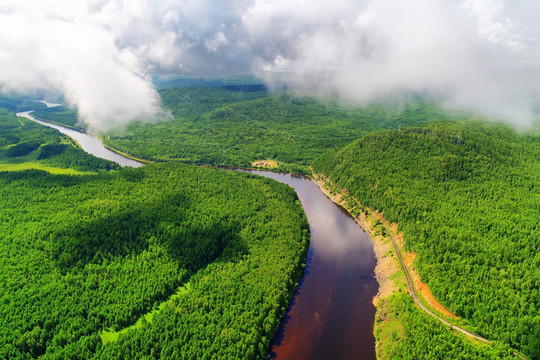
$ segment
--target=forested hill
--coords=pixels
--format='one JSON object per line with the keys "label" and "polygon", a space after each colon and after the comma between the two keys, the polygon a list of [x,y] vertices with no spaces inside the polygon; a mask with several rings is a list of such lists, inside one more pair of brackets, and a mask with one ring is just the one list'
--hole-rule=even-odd
{"label": "forested hill", "polygon": [[[177,359],[230,358],[264,358],[301,273],[309,241],[308,224],[294,191],[286,185],[247,174],[168,163],[82,176],[52,175],[42,171],[0,172],[0,359],[126,359],[149,358]],[[132,329],[121,334],[117,340],[103,343],[100,334],[106,331],[118,331],[131,325],[176,292],[175,296],[150,318],[144,318]]]}
{"label": "forested hill", "polygon": [[450,310],[470,323],[472,329],[489,339],[499,339],[522,351],[532,359],[540,359],[540,164],[540,137],[520,135],[505,127],[472,122],[450,123],[446,122],[400,130],[385,131],[369,134],[343,148],[326,153],[313,163],[314,172],[327,174],[341,189],[346,189],[364,205],[383,211],[388,220],[398,223],[405,235],[406,247],[417,253],[416,264],[422,279],[428,283],[435,296]]}
{"label": "forested hill", "polygon": [[27,96],[8,95],[0,94],[0,108],[4,109],[8,112],[20,112],[46,108],[45,104],[41,102],[35,101],[35,99]]}
{"label": "forested hill", "polygon": [[280,169],[306,173],[309,163],[328,149],[344,145],[371,131],[384,128],[395,128],[421,124],[448,119],[452,116],[438,108],[434,102],[412,96],[393,109],[386,102],[363,108],[346,107],[331,101],[324,102],[311,97],[288,92],[240,91],[221,88],[170,88],[160,92],[163,104],[172,111],[174,119],[159,123],[131,124],[126,131],[112,132],[106,141],[108,145],[141,158],[160,161],[173,160],[197,164],[236,166],[250,166],[254,160],[268,159],[283,163]]}

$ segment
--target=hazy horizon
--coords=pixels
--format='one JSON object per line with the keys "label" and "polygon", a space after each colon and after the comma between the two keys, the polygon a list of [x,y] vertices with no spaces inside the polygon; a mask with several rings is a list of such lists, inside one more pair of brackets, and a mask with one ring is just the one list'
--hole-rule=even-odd
{"label": "hazy horizon", "polygon": [[51,90],[62,94],[69,104],[78,108],[80,116],[95,129],[106,129],[115,124],[125,124],[135,119],[147,121],[164,116],[159,107],[159,96],[151,81],[152,74],[213,78],[252,74],[263,77],[274,72],[288,72],[286,81],[292,86],[301,86],[321,94],[334,93],[349,102],[361,104],[385,95],[411,91],[437,95],[448,107],[473,111],[479,115],[503,120],[524,128],[538,120],[540,85],[540,22],[535,15],[539,13],[540,4],[529,0],[510,1],[466,0],[457,2],[448,0],[413,0],[405,3],[387,0],[338,0],[331,2],[299,0],[165,1],[154,3],[142,0],[57,0],[44,2],[35,0],[4,0],[0,8],[0,65],[4,70],[0,75],[0,91],[27,93],[37,90]]}

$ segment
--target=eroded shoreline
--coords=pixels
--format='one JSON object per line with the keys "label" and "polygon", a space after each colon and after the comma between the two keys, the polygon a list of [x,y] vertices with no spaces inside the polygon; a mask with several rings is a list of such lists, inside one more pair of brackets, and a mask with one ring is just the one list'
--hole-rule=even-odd
{"label": "eroded shoreline", "polygon": [[[368,234],[372,237],[375,253],[378,261],[375,270],[376,278],[380,285],[379,292],[372,301],[377,309],[376,315],[379,321],[374,327],[375,333],[386,322],[384,306],[381,306],[381,302],[398,291],[406,290],[421,310],[434,317],[447,326],[461,333],[470,339],[488,344],[492,342],[463,328],[455,322],[460,320],[435,299],[432,295],[427,284],[423,283],[412,263],[415,257],[415,253],[408,253],[404,251],[404,243],[403,234],[398,232],[398,224],[388,222],[382,214],[362,205],[356,198],[349,196],[348,191],[338,188],[325,175],[313,173],[313,180],[326,195],[329,199],[343,207]],[[377,338],[376,349],[382,345]]]}

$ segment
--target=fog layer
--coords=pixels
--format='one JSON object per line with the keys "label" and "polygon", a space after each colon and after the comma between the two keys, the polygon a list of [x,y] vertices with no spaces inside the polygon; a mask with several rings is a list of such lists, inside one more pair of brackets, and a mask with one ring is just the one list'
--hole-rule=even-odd
{"label": "fog layer", "polygon": [[0,91],[28,92],[37,89],[52,89],[64,94],[67,101],[78,108],[82,118],[97,130],[136,120],[151,120],[160,116],[159,98],[150,81],[150,74],[179,75],[209,78],[251,73],[263,76],[286,72],[286,81],[324,93],[337,93],[347,100],[361,103],[396,92],[416,92],[429,93],[442,97],[447,105],[526,126],[537,118],[537,100],[540,93],[540,25],[535,14],[540,13],[540,3],[530,0],[505,1],[501,0],[413,0],[407,1],[369,0],[231,0],[227,1],[193,0],[167,0],[156,2],[145,0],[4,0],[0,6]]}

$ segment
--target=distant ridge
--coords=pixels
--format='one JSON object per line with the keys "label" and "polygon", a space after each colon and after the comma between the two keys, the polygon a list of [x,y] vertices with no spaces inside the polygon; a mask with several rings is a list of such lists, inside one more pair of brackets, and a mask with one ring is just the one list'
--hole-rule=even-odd
{"label": "distant ridge", "polygon": [[286,90],[290,88],[283,82],[273,82],[268,84],[267,83],[259,84],[251,84],[229,85],[223,86],[222,88],[232,91],[239,92],[253,92],[257,91],[280,90]]}
{"label": "distant ridge", "polygon": [[269,90],[266,84],[257,84],[255,85],[228,85],[223,87],[223,89],[226,89],[231,91],[240,92],[250,92],[261,91],[265,91]]}

